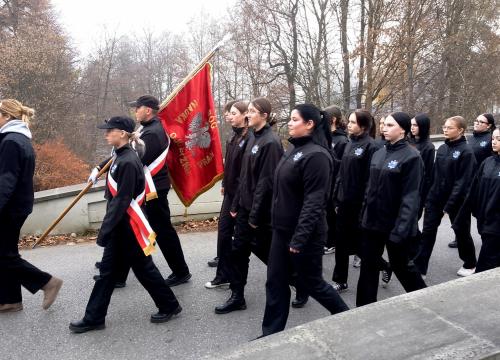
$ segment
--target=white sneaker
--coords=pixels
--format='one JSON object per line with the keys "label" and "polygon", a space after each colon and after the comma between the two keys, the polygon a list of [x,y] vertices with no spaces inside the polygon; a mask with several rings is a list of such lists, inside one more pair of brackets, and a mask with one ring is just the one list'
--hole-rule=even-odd
{"label": "white sneaker", "polygon": [[462,267],[457,271],[457,275],[459,276],[466,277],[471,275],[475,273],[475,268],[469,269],[467,269],[463,267]]}
{"label": "white sneaker", "polygon": [[335,247],[324,247],[324,255],[331,254],[335,252]]}
{"label": "white sneaker", "polygon": [[361,259],[356,255],[354,255],[353,262],[352,266],[356,268],[359,268],[361,265]]}
{"label": "white sneaker", "polygon": [[219,280],[219,279],[215,279],[213,280],[208,282],[203,286],[208,289],[212,289],[222,287],[227,287],[230,285],[229,282],[224,282]]}

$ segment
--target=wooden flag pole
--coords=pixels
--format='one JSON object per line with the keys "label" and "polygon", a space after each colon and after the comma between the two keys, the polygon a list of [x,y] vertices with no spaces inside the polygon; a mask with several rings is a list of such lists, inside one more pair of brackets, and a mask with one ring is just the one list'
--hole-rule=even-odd
{"label": "wooden flag pole", "polygon": [[[54,222],[47,229],[35,243],[32,247],[33,250],[37,245],[43,241],[54,228],[64,217],[71,209],[88,191],[94,184],[90,181],[86,186],[75,198],[64,210]],[[97,179],[106,172],[111,165],[113,159],[110,159],[102,169],[98,172]]]}

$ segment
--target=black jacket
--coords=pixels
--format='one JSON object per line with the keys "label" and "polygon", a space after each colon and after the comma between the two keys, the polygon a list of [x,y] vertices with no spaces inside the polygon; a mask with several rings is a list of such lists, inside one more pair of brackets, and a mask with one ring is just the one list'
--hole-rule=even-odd
{"label": "black jacket", "polygon": [[472,136],[470,136],[467,140],[473,151],[475,156],[477,168],[479,167],[484,160],[493,154],[492,147],[492,134],[490,130],[482,132],[478,132],[474,131]]}
{"label": "black jacket", "polygon": [[378,149],[374,139],[373,139],[365,133],[359,136],[350,136],[350,142],[347,143],[341,163],[335,186],[335,202],[338,204],[345,203],[349,203],[354,206],[361,206],[364,197],[369,175],[370,162],[373,154]]}
{"label": "black jacket", "polygon": [[388,143],[374,154],[370,166],[370,174],[362,218],[362,227],[366,229],[390,234],[389,240],[397,243],[416,235],[420,196],[420,187],[424,174],[424,167],[423,162],[417,150],[410,146],[407,141],[403,139],[393,144]]}
{"label": "black jacket", "polygon": [[232,211],[236,212],[240,206],[250,212],[249,222],[254,225],[266,224],[270,223],[271,217],[271,203],[274,171],[283,153],[283,148],[279,138],[268,124],[258,131],[253,131],[253,136],[249,136],[247,145],[243,156],[239,180],[240,182],[237,193],[233,202]]}
{"label": "black jacket", "polygon": [[250,136],[252,136],[250,131],[248,131],[243,135],[246,129],[244,128],[233,128],[233,136],[226,142],[226,152],[224,164],[224,176],[222,182],[222,186],[224,189],[224,194],[233,197],[237,191],[239,184],[239,178],[242,162],[243,155]]}
{"label": "black jacket", "polygon": [[294,234],[289,245],[299,250],[307,246],[309,242],[320,238],[314,235],[327,232],[326,213],[326,205],[331,187],[332,159],[329,151],[313,142],[310,136],[288,140],[291,144],[277,166],[274,178],[272,212],[272,222],[273,228],[288,231]]}
{"label": "black jacket", "polygon": [[28,215],[32,212],[34,199],[33,177],[35,166],[35,154],[30,139],[26,136],[22,134],[14,132],[0,134],[0,214],[6,212],[15,215],[24,216]]}
{"label": "black jacket", "polygon": [[331,137],[332,135],[332,147],[333,151],[335,154],[337,159],[341,160],[346,146],[349,141],[349,139],[344,129],[336,129],[336,130],[332,132]]}
{"label": "black jacket", "polygon": [[127,227],[131,232],[127,210],[133,198],[135,198],[143,192],[145,187],[145,180],[143,166],[137,154],[128,144],[115,151],[116,156],[110,168],[109,172],[118,185],[117,194],[113,197],[107,185],[105,192],[105,197],[108,201],[107,208],[97,239],[97,244],[104,247],[110,240],[113,233],[118,226]]}
{"label": "black jacket", "polygon": [[473,177],[476,166],[476,160],[471,148],[467,143],[465,137],[461,137],[460,139],[453,141],[446,140],[444,144],[440,146],[437,151],[433,174],[433,182],[426,200],[426,206],[431,205],[442,209],[448,213],[457,213],[462,205],[469,190]]}
{"label": "black jacket", "polygon": [[433,177],[433,170],[435,159],[436,152],[434,144],[428,138],[421,141],[415,141],[413,144],[419,152],[424,164],[424,177],[421,192],[421,201],[420,206],[423,207],[431,186]]}
{"label": "black jacket", "polygon": [[500,155],[494,155],[483,161],[475,177],[464,205],[460,211],[460,215],[456,219],[453,225],[455,229],[460,228],[461,225],[466,224],[471,212],[473,216],[477,218],[477,225],[478,231],[481,235],[488,234],[498,236],[500,233]]}

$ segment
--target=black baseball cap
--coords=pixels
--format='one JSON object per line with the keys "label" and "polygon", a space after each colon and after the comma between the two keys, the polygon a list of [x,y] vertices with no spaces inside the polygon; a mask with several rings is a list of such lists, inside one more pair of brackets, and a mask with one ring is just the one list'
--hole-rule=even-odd
{"label": "black baseball cap", "polygon": [[116,129],[123,130],[129,133],[133,132],[135,128],[135,123],[131,118],[124,116],[116,116],[104,121],[104,124],[98,125],[97,128],[102,129]]}
{"label": "black baseball cap", "polygon": [[154,110],[159,110],[159,102],[157,98],[153,96],[149,95],[144,95],[140,97],[135,101],[129,103],[129,106],[137,108],[138,107],[145,106],[150,108]]}

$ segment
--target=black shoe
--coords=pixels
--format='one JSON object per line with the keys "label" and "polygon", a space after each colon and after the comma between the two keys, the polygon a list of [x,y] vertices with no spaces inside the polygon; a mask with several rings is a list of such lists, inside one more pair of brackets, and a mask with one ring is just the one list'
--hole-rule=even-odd
{"label": "black shoe", "polygon": [[163,313],[160,311],[155,314],[151,315],[150,321],[153,323],[163,323],[169,321],[173,316],[178,314],[182,311],[182,307],[179,305],[177,308],[172,311],[168,313]]}
{"label": "black shoe", "polygon": [[209,267],[217,267],[218,265],[219,259],[220,258],[216,257],[215,258],[211,260],[207,263]]}
{"label": "black shoe", "polygon": [[308,295],[304,296],[296,296],[296,297],[292,302],[291,306],[294,308],[301,308],[305,306],[308,301],[309,297]]}
{"label": "black shoe", "polygon": [[93,324],[88,322],[84,319],[78,321],[70,322],[69,329],[74,333],[84,333],[93,330],[101,330],[105,328],[105,323],[97,324]]}
{"label": "black shoe", "polygon": [[96,268],[99,269],[100,269],[101,265],[101,262],[96,262],[95,265]]}
{"label": "black shoe", "polygon": [[457,242],[458,241],[455,240],[451,241],[449,244],[448,242],[448,247],[451,248],[456,248],[458,247]]}
{"label": "black shoe", "polygon": [[192,276],[193,275],[189,273],[183,276],[178,276],[174,274],[172,274],[165,279],[165,283],[170,287],[176,286],[185,283],[189,281],[189,280]]}
{"label": "black shoe", "polygon": [[332,287],[339,293],[347,290],[348,288],[348,284],[346,283],[342,283],[334,281],[333,282]]}
{"label": "black shoe", "polygon": [[[118,280],[115,284],[114,288],[122,288],[126,287],[126,282],[118,282]],[[99,275],[94,275],[93,278],[94,281],[97,281],[101,279],[101,276]]]}
{"label": "black shoe", "polygon": [[223,304],[215,308],[215,313],[218,314],[225,314],[238,310],[243,310],[247,309],[245,299],[242,297],[237,295],[233,292],[228,300]]}

